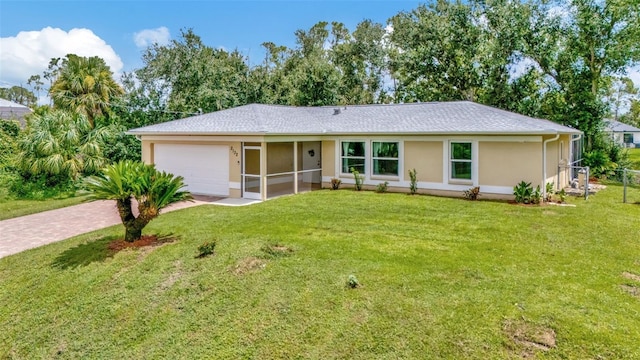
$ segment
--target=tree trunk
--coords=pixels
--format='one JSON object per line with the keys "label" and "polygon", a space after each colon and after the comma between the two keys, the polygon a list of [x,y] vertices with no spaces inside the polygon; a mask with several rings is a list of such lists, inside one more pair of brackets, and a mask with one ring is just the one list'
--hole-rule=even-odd
{"label": "tree trunk", "polygon": [[135,226],[129,226],[125,225],[126,230],[125,233],[125,241],[128,242],[133,242],[141,238],[142,235],[142,231],[143,227]]}

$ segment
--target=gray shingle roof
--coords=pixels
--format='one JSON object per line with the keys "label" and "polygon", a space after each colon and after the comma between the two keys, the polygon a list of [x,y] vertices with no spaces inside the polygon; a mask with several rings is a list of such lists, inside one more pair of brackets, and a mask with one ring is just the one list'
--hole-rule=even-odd
{"label": "gray shingle roof", "polygon": [[266,135],[377,134],[538,134],[577,133],[580,131],[546,120],[533,118],[471,102],[461,101],[459,102],[445,102],[375,105],[305,107],[253,104],[130,130],[130,134],[138,135],[201,134],[235,135],[252,134]]}
{"label": "gray shingle roof", "polygon": [[606,120],[605,123],[606,129],[611,132],[640,132],[640,129],[630,125],[614,120]]}
{"label": "gray shingle roof", "polygon": [[11,120],[18,120],[23,127],[25,124],[24,117],[33,111],[28,107],[5,99],[0,99],[0,119]]}

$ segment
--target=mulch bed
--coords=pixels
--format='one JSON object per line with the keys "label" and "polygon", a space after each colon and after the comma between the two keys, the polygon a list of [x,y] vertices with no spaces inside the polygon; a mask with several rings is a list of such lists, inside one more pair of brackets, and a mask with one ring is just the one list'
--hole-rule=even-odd
{"label": "mulch bed", "polygon": [[174,240],[173,238],[163,237],[159,237],[156,235],[143,235],[141,238],[133,242],[128,242],[123,239],[118,239],[113,241],[109,243],[107,247],[110,251],[117,252],[126,249],[131,248],[135,248],[152,247],[159,246],[166,243]]}

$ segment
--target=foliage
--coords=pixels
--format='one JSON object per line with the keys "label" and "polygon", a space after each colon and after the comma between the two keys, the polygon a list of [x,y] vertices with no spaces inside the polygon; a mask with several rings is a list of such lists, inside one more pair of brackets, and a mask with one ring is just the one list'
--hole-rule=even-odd
{"label": "foliage", "polygon": [[523,203],[527,204],[531,201],[531,197],[533,193],[533,189],[530,182],[522,181],[514,187],[514,191],[513,193],[515,197],[515,201],[518,203]]}
{"label": "foliage", "polygon": [[540,204],[542,200],[542,192],[539,184],[535,189],[531,192],[530,201],[532,204]]}
{"label": "foliage", "polygon": [[354,289],[360,287],[360,283],[356,276],[352,274],[350,274],[347,279],[347,287]]}
{"label": "foliage", "polygon": [[142,88],[147,89],[152,95],[160,94],[159,98],[165,101],[166,109],[182,117],[186,117],[196,113],[205,113],[247,104],[247,81],[248,67],[242,55],[237,51],[228,52],[222,49],[215,49],[204,44],[199,36],[194,33],[191,29],[181,30],[179,38],[173,40],[167,45],[154,44],[145,50],[142,56],[143,67],[135,71],[136,78],[140,83]]}
{"label": "foliage", "polygon": [[217,242],[216,240],[211,240],[213,241],[205,242],[198,246],[198,254],[195,258],[203,258],[214,254],[215,249]]}
{"label": "foliage", "polygon": [[[180,190],[185,186],[182,177],[156,170],[154,166],[134,161],[122,161],[108,166],[99,175],[88,178],[84,183],[94,199],[102,199],[115,200],[120,217],[125,227],[125,241],[132,242],[141,237],[142,229],[152,220],[160,215],[160,210],[173,203],[193,199],[189,192]],[[136,218],[132,208],[134,198],[137,204],[139,214]]]}
{"label": "foliage", "polygon": [[17,140],[20,129],[17,121],[9,120],[0,120],[0,175],[5,171],[10,170],[14,168],[14,158],[17,147]]}
{"label": "foliage", "polygon": [[96,117],[109,115],[111,102],[116,98],[124,93],[123,89],[114,81],[112,72],[103,59],[96,56],[88,57],[83,57],[72,54],[68,54],[62,61],[56,71],[55,78],[49,92],[55,107],[85,116],[90,128],[94,128]]}
{"label": "foliage", "polygon": [[341,180],[337,178],[332,178],[331,180],[331,184],[332,190],[338,190],[340,185],[341,185]]}
{"label": "foliage", "polygon": [[21,86],[13,86],[9,88],[0,87],[0,98],[8,100],[25,106],[30,107],[36,105],[37,99],[35,95],[29,90]]}
{"label": "foliage", "polygon": [[477,186],[464,191],[463,195],[466,199],[475,201],[476,200],[479,198],[480,194],[480,188],[481,187]]}
{"label": "foliage", "polygon": [[106,163],[102,152],[105,130],[100,128],[92,129],[84,116],[58,110],[39,115],[35,115],[30,122],[30,126],[18,140],[17,159],[17,164],[25,179],[34,178],[45,176],[55,178],[64,183],[68,181],[74,181],[81,176],[95,173]]}
{"label": "foliage", "polygon": [[18,175],[10,176],[7,181],[10,195],[19,199],[40,200],[44,200],[54,198],[61,198],[73,196],[77,188],[77,182],[64,175],[38,174],[39,175],[23,174],[22,176]]}
{"label": "foliage", "polygon": [[415,168],[411,170],[409,170],[410,184],[410,193],[411,195],[415,195],[417,192],[418,187],[417,186],[417,172]]}
{"label": "foliage", "polygon": [[545,184],[545,193],[546,199],[545,197],[544,201],[550,201],[551,197],[554,192],[554,182],[549,182]]}
{"label": "foliage", "polygon": [[388,188],[388,181],[384,181],[386,182],[380,183],[378,184],[376,188],[376,192],[381,193],[383,193],[387,192]]}
{"label": "foliage", "polygon": [[355,168],[351,168],[351,173],[353,174],[355,183],[355,187],[356,191],[360,191],[362,188],[363,178],[360,174]]}

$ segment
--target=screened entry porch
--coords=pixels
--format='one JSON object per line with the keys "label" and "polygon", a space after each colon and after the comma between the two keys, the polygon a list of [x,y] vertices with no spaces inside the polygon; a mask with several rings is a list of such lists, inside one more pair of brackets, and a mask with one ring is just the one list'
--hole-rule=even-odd
{"label": "screened entry porch", "polygon": [[242,193],[244,198],[264,200],[284,195],[293,194],[320,189],[322,177],[321,141],[311,141],[299,142],[243,143]]}

